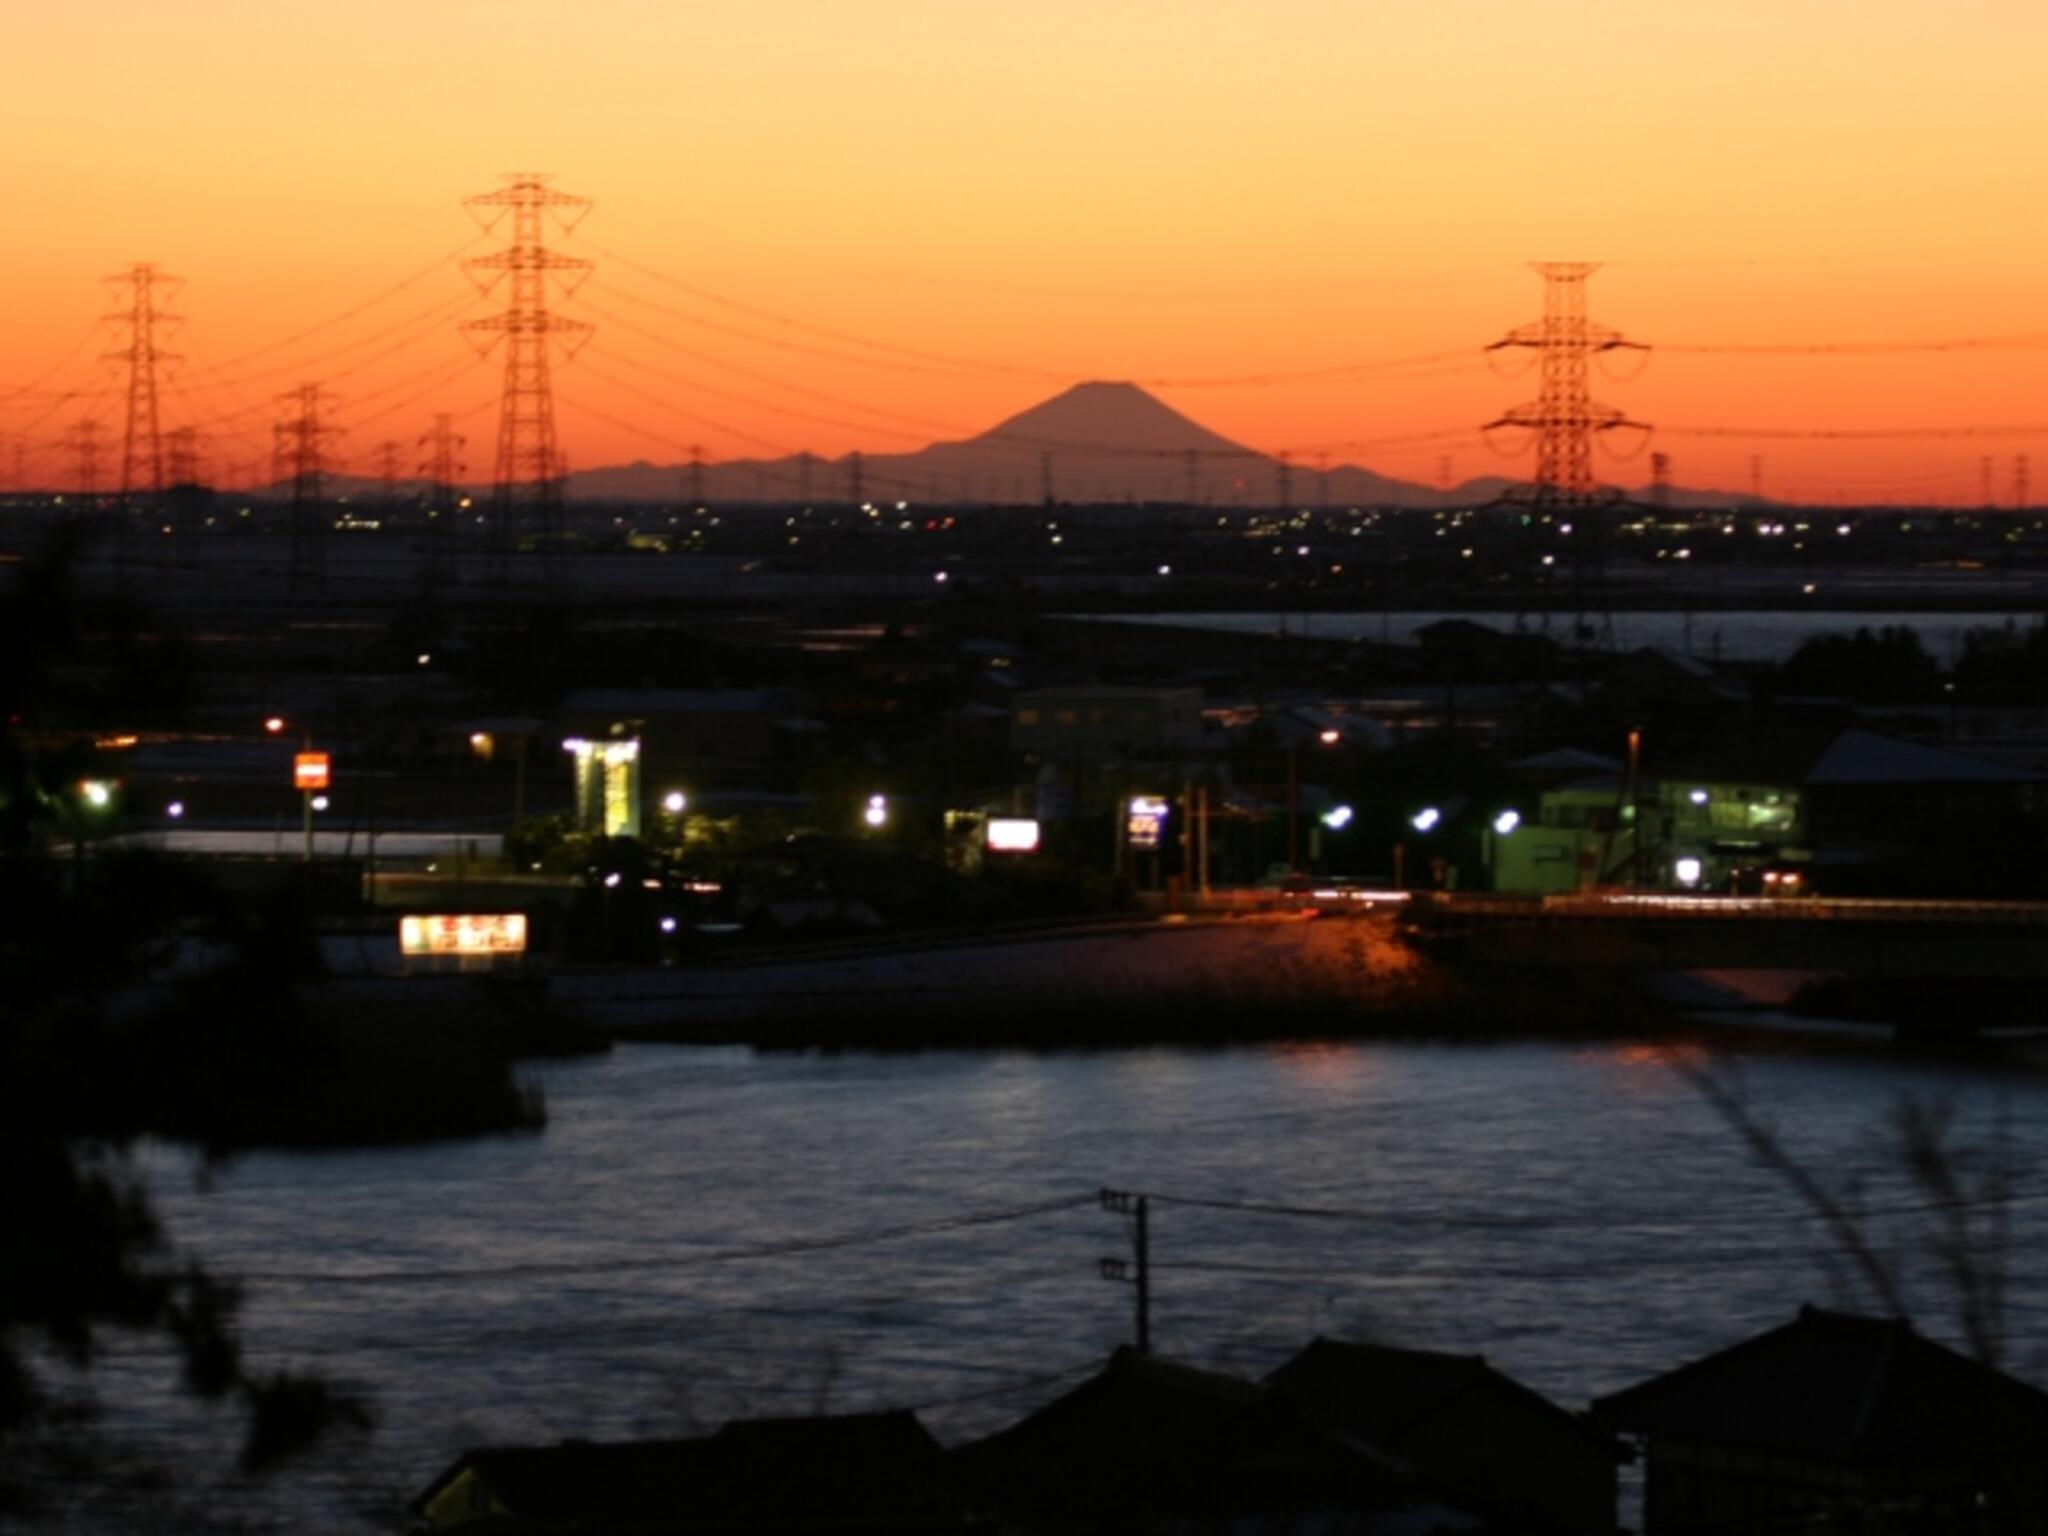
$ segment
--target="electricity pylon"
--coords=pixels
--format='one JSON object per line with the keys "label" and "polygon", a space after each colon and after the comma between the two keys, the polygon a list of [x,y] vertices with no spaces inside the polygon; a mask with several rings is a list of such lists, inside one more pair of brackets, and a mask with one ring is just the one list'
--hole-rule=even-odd
{"label": "electricity pylon", "polygon": [[293,414],[277,424],[276,453],[284,475],[289,477],[291,500],[291,539],[288,590],[293,596],[326,590],[325,536],[326,513],[323,508],[323,479],[325,471],[325,445],[339,430],[321,423],[322,408],[333,400],[317,383],[306,383],[278,399],[293,408]]}
{"label": "electricity pylon", "polygon": [[460,513],[459,478],[467,468],[456,456],[467,440],[453,432],[453,416],[448,413],[436,413],[430,432],[417,443],[428,450],[428,458],[417,467],[428,479],[430,488],[427,515],[430,522],[428,580],[431,585],[456,580],[456,526]]}
{"label": "electricity pylon", "polygon": [[508,175],[504,188],[465,199],[465,205],[487,231],[511,214],[511,243],[507,248],[466,261],[464,265],[486,295],[509,276],[508,304],[501,313],[463,325],[486,353],[502,339],[505,356],[492,502],[486,532],[487,565],[493,578],[506,578],[525,523],[541,556],[543,583],[552,590],[561,586],[562,466],[556,438],[550,372],[550,345],[559,341],[567,359],[589,338],[590,324],[553,314],[548,307],[548,279],[552,274],[571,295],[592,270],[590,261],[553,252],[544,244],[549,215],[565,235],[588,213],[591,200],[552,189],[545,174],[522,172]]}
{"label": "electricity pylon", "polygon": [[[1517,426],[1535,434],[1536,469],[1530,489],[1508,498],[1528,505],[1544,521],[1556,521],[1562,534],[1573,537],[1577,625],[1582,638],[1590,634],[1586,620],[1588,585],[1601,586],[1599,531],[1590,515],[1609,496],[1600,489],[1593,467],[1593,444],[1603,435],[1623,428],[1649,429],[1591,397],[1590,372],[1593,357],[1622,349],[1645,350],[1613,330],[1588,319],[1585,281],[1600,264],[1583,262],[1542,262],[1530,264],[1545,280],[1545,302],[1542,320],[1514,329],[1487,351],[1522,347],[1538,354],[1538,398],[1508,410],[1482,430]],[[1603,631],[1611,629],[1601,600]]]}
{"label": "electricity pylon", "polygon": [[108,361],[127,365],[126,417],[118,490],[116,542],[117,577],[124,580],[137,493],[146,490],[150,508],[160,502],[166,479],[159,409],[159,369],[179,360],[161,347],[159,330],[174,327],[179,318],[160,309],[159,301],[177,289],[181,280],[159,273],[152,263],[134,263],[124,271],[102,280],[113,290],[116,307],[103,318],[126,328],[127,346],[106,355]]}

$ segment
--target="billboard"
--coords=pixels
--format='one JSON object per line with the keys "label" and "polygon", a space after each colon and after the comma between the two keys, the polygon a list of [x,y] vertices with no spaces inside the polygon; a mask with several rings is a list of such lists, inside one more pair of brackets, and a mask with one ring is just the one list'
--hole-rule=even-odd
{"label": "billboard", "polygon": [[986,847],[992,852],[1030,853],[1040,846],[1041,829],[1039,821],[1034,818],[1012,817],[991,817],[986,824]]}
{"label": "billboard", "polygon": [[477,956],[520,955],[527,949],[527,916],[522,913],[505,914],[435,915],[410,915],[400,918],[400,952],[407,956],[436,955]]}
{"label": "billboard", "polygon": [[1133,850],[1155,851],[1160,848],[1169,811],[1169,801],[1157,796],[1134,796],[1128,801],[1126,821],[1126,843]]}

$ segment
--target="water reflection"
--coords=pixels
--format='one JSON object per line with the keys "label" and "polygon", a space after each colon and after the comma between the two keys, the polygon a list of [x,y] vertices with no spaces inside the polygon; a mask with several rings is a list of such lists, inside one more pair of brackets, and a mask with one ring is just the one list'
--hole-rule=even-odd
{"label": "water reflection", "polygon": [[[244,1157],[200,1194],[182,1154],[152,1151],[170,1230],[226,1273],[250,1275],[250,1350],[264,1362],[338,1372],[371,1391],[381,1414],[379,1477],[416,1486],[462,1443],[676,1433],[735,1414],[888,1404],[921,1406],[942,1435],[993,1428],[1051,1394],[1048,1377],[1085,1371],[1130,1331],[1129,1291],[1098,1278],[1097,1260],[1129,1252],[1124,1227],[1089,1198],[1103,1184],[1217,1202],[1154,1206],[1155,1332],[1163,1353],[1239,1369],[1266,1370],[1318,1331],[1475,1353],[1573,1405],[1783,1319],[1799,1300],[1831,1301],[1826,1234],[1674,1071],[1666,1048],[1432,1047],[1322,1043],[1233,1051],[799,1056],[651,1046],[541,1070],[554,1120],[545,1136],[386,1152]],[[1893,1065],[1776,1057],[1748,1063],[1746,1088],[1797,1152],[1876,1203],[1911,1204],[1912,1192],[1876,1133],[1903,1090],[1948,1094],[1981,1127],[2002,1090],[1983,1077]],[[369,1494],[360,1462],[250,1496],[345,1529]],[[160,1380],[139,1369],[121,1378],[127,1418],[185,1456],[204,1434]],[[2028,1167],[2048,1153],[2048,1091],[2030,1080],[2008,1086],[2015,1157]],[[2015,1240],[2033,1262],[2043,1243],[2038,1198],[2014,1207]],[[2022,1367],[2048,1340],[2048,1316],[2016,1311]]]}

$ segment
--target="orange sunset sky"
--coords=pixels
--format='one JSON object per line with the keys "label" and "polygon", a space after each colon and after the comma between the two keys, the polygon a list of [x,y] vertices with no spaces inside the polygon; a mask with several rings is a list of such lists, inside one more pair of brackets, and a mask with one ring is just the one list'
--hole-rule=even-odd
{"label": "orange sunset sky", "polygon": [[[1517,471],[1478,439],[1377,442],[1473,428],[1534,393],[1534,380],[1491,373],[1478,348],[1542,309],[1529,259],[1597,259],[1593,313],[1635,340],[1676,345],[2048,336],[2048,7],[2035,0],[1718,0],[1717,4],[1368,0],[691,0],[302,0],[19,0],[0,62],[0,146],[10,230],[0,306],[0,438],[34,484],[64,479],[63,430],[83,417],[121,425],[100,277],[142,260],[179,276],[181,370],[164,396],[164,426],[197,425],[215,462],[267,474],[273,395],[307,379],[332,389],[346,467],[366,473],[379,440],[415,441],[435,409],[462,412],[472,476],[488,474],[496,377],[454,327],[501,306],[474,298],[453,258],[486,250],[460,200],[528,167],[595,202],[566,251],[595,261],[593,282],[561,309],[597,325],[592,348],[557,374],[560,431],[572,466],[800,450],[891,452],[979,430],[1081,378],[1130,378],[1237,441],[1423,480]],[[1850,429],[2048,425],[2048,343],[1956,352],[1777,356],[1666,354],[1595,393],[1660,430],[1680,484],[1747,489],[1755,452],[1768,495],[1975,502],[1987,453],[2004,497],[2015,452],[2048,453],[2028,436],[1760,441],[1692,435],[1696,428]],[[1464,350],[1458,360],[1371,376],[1192,383]],[[1605,467],[1628,484],[1648,478],[1640,463]]]}

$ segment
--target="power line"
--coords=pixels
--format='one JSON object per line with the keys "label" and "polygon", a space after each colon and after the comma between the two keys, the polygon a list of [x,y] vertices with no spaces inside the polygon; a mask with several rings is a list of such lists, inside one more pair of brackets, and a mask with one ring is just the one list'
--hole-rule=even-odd
{"label": "power line", "polygon": [[[393,284],[369,298],[325,320],[280,339],[224,360],[214,368],[224,370],[295,344],[354,318],[439,271],[446,270],[454,259],[487,237],[489,231],[478,231],[412,275]],[[299,368],[316,359],[309,359],[290,366]]]}
{"label": "power line", "polygon": [[253,1281],[353,1285],[408,1283],[445,1283],[504,1278],[552,1278],[588,1274],[607,1274],[692,1268],[707,1265],[811,1254],[1011,1222],[1097,1204],[1097,1194],[1089,1193],[852,1232],[692,1254],[649,1258],[620,1258],[425,1270],[389,1270],[351,1273],[332,1271],[250,1271],[241,1278]]}

